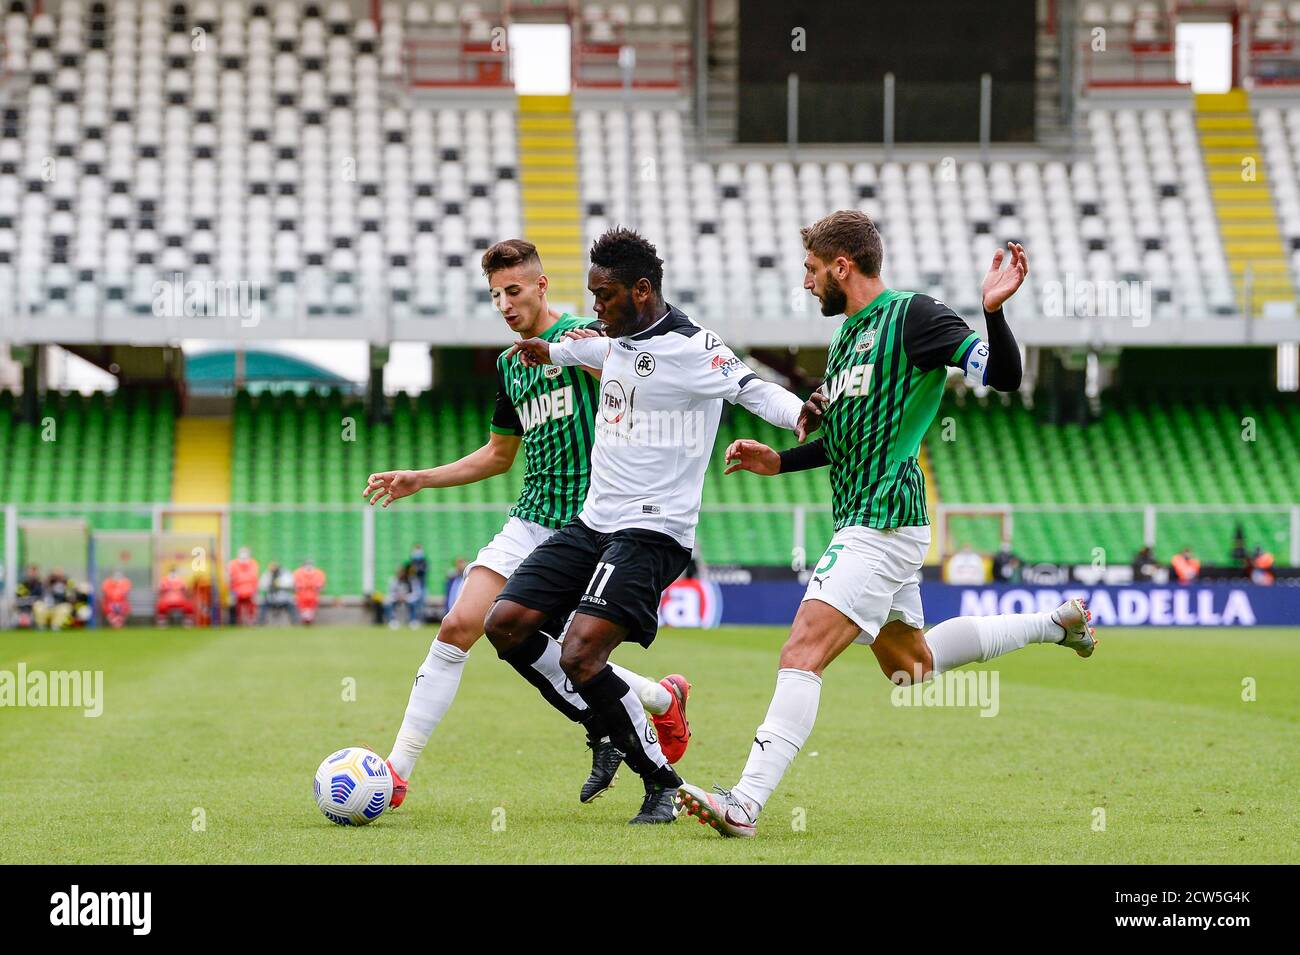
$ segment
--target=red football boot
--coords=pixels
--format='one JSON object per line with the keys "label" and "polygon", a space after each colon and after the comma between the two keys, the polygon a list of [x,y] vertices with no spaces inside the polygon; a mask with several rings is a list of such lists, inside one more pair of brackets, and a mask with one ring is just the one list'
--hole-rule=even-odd
{"label": "red football boot", "polygon": [[394,809],[399,807],[406,797],[408,790],[408,781],[399,776],[393,767],[390,761],[385,761],[393,780],[393,790],[388,809]]}
{"label": "red football boot", "polygon": [[669,764],[674,764],[679,761],[687,749],[691,735],[689,724],[686,718],[686,707],[690,686],[684,675],[672,674],[659,681],[661,685],[669,691],[671,699],[669,709],[662,714],[651,714],[662,751]]}

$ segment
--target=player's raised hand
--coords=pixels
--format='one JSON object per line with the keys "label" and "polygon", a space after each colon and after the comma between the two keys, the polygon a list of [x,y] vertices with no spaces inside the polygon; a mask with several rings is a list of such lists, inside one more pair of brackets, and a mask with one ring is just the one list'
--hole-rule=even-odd
{"label": "player's raised hand", "polygon": [[386,508],[395,500],[409,496],[421,489],[421,483],[417,472],[408,470],[396,470],[385,472],[377,472],[369,476],[367,487],[362,496],[368,498],[371,505],[382,502],[382,506]]}
{"label": "player's raised hand", "polygon": [[507,360],[516,357],[527,367],[534,367],[544,364],[550,364],[550,343],[540,338],[522,339],[515,343],[506,354]]}
{"label": "player's raised hand", "polygon": [[562,337],[567,340],[582,339],[596,337],[604,337],[603,332],[597,327],[590,326],[586,327],[571,329],[565,332]]}
{"label": "player's raised hand", "polygon": [[797,439],[801,442],[821,426],[823,417],[830,400],[819,386],[810,396],[805,403],[798,420],[795,431]]}
{"label": "player's raised hand", "polygon": [[[1018,290],[1027,275],[1028,269],[1027,256],[1022,246],[1010,241],[1007,246],[1010,253],[1009,260],[1004,249],[999,248],[994,254],[990,269],[983,282],[982,288],[984,309],[989,312],[995,312]],[[1004,259],[1008,260],[1004,268]]]}
{"label": "player's raised hand", "polygon": [[740,469],[766,476],[778,474],[780,467],[780,458],[776,451],[760,442],[750,439],[739,439],[731,443],[725,451],[724,459],[728,465],[723,474],[729,474]]}

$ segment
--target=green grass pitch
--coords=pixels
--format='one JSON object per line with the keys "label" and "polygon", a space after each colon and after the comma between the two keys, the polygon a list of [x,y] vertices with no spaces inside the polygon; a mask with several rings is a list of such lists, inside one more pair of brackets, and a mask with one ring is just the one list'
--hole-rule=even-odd
{"label": "green grass pitch", "polygon": [[[897,708],[869,650],[853,647],[827,673],[816,730],[766,810],[754,840],[725,840],[686,817],[671,827],[627,827],[640,799],[639,782],[625,767],[614,790],[589,807],[576,801],[589,761],[580,733],[554,713],[483,642],[472,652],[457,700],[427,749],[406,805],[362,829],[337,828],[321,817],[312,800],[311,776],[320,760],[338,746],[365,743],[386,754],[432,632],[334,627],[320,629],[0,635],[0,670],[103,670],[105,712],[96,719],[66,708],[1,708],[0,863],[157,862],[942,862],[1225,863],[1300,862],[1300,633],[1295,630],[1105,631],[1098,654],[1086,662],[1056,647],[1032,647],[998,660],[1000,712],[983,719],[975,709]],[[623,647],[615,659],[650,676],[681,670],[695,683],[689,711],[696,737],[678,769],[699,785],[735,782],[772,691],[781,628],[726,628],[713,631],[663,631],[651,651]],[[1256,700],[1243,700],[1244,679],[1253,678]]]}

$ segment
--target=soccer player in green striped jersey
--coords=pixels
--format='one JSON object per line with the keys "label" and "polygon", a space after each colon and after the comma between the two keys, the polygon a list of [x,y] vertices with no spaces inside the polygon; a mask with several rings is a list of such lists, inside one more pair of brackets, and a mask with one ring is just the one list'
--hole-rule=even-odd
{"label": "soccer player in green striped jersey", "polygon": [[870,644],[885,675],[898,685],[910,684],[968,663],[988,660],[1031,643],[1059,643],[1089,657],[1097,641],[1082,600],[1069,600],[1052,612],[950,619],[925,632],[919,585],[930,538],[923,473],[918,463],[921,440],[937,412],[950,366],[961,370],[969,382],[1011,392],[1021,385],[1021,358],[1001,306],[1022,284],[1029,268],[1024,248],[1014,243],[996,252],[982,288],[987,342],[943,303],[923,294],[887,288],[880,276],[884,246],[873,222],[861,211],[839,211],[802,230],[806,254],[804,287],[819,299],[823,316],[846,315],[829,346],[822,396],[826,406],[820,440],[779,453],[755,441],[740,440],[727,449],[728,473],[744,469],[764,476],[829,465],[835,534],[814,570],[780,658],[776,689],[764,722],[758,727],[742,777],[734,787],[709,793],[689,784],[678,789],[685,809],[727,836],[753,836],[757,817],[814,727],[824,669],[854,642]]}
{"label": "soccer player in green striped jersey", "polygon": [[[388,761],[394,780],[393,809],[404,801],[416,761],[455,697],[469,650],[483,634],[486,614],[508,578],[535,547],[576,516],[588,492],[599,374],[580,367],[529,367],[505,360],[505,351],[496,361],[496,401],[487,444],[459,460],[426,470],[395,470],[370,474],[365,494],[372,504],[389,505],[420,490],[467,485],[510,470],[522,445],[526,459],[522,490],[502,530],[466,569],[464,583],[416,676],[403,721]],[[567,335],[581,335],[594,321],[551,309],[546,298],[548,282],[535,246],[521,239],[500,241],[485,252],[481,263],[495,303],[512,333],[556,342]],[[567,681],[559,665],[560,648],[548,635],[508,659],[554,708],[586,729],[593,756],[592,770],[579,795],[586,803],[607,791],[623,758],[596,716]],[[684,710],[689,684],[676,673],[657,683],[619,667],[620,674],[638,693],[674,763],[684,753],[689,736]],[[558,637],[563,620],[550,627]]]}

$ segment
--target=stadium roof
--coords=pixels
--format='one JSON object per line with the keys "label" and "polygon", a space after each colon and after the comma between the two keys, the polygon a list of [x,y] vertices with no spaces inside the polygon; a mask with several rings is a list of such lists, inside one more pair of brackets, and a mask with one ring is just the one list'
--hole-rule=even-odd
{"label": "stadium roof", "polygon": [[[313,363],[285,354],[269,351],[249,350],[244,353],[245,364],[242,384],[254,390],[264,390],[268,385],[272,388],[332,387],[347,390],[356,390],[356,384],[348,379]],[[235,350],[215,350],[186,356],[185,377],[191,392],[228,391],[235,385],[236,355]]]}

